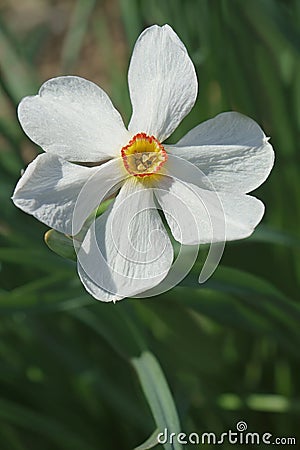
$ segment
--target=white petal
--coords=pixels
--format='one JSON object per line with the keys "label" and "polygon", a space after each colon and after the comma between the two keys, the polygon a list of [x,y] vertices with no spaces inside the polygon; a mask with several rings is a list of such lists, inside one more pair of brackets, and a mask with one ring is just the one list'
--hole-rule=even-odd
{"label": "white petal", "polygon": [[228,112],[219,115],[201,124],[189,132],[174,146],[170,146],[166,149],[173,155],[184,158],[199,168],[208,180],[203,179],[203,187],[210,188],[210,182],[216,190],[240,193],[250,192],[262,184],[268,176],[274,164],[274,153],[271,145],[259,125],[251,119],[238,113]]}
{"label": "white petal", "polygon": [[[99,167],[89,168],[70,163],[54,155],[48,154],[42,154],[37,157],[28,167],[16,186],[12,199],[16,206],[35,217],[50,227],[67,234],[76,234],[82,226],[85,220],[98,205],[102,195],[103,198],[107,190],[107,179],[112,186],[112,177],[115,184],[119,181],[119,176],[120,170],[118,162],[114,160]],[[80,193],[90,178],[92,178],[93,182],[88,184],[88,186],[94,186],[94,179],[98,181],[98,190],[97,195],[93,195],[92,189],[86,189],[79,199],[83,200],[79,203],[75,230],[73,224],[73,214],[77,199]],[[83,208],[80,206],[84,204]]]}
{"label": "white petal", "polygon": [[99,87],[93,83],[80,77],[66,76],[51,79],[44,83],[36,96],[25,97],[21,102],[18,108],[18,117],[25,132],[33,142],[41,146],[44,150],[58,155],[68,160],[85,162],[100,161],[116,155],[129,140],[131,136],[125,129],[121,116],[112,104],[107,94]]}
{"label": "white petal", "polygon": [[86,219],[99,205],[105,199],[116,192],[122,183],[128,175],[128,173],[124,168],[122,158],[115,158],[103,164],[94,171],[86,182],[82,187],[77,197],[75,206],[73,210],[72,227],[72,235],[76,235],[82,227]]}
{"label": "white petal", "polygon": [[152,191],[144,187],[140,181],[133,177],[126,181],[112,206],[94,222],[95,227],[91,226],[78,253],[78,269],[81,280],[87,289],[95,298],[105,301],[115,301],[125,297],[133,296],[159,284],[166,277],[173,260],[173,249],[167,233],[154,204]]}
{"label": "white petal", "polygon": [[[105,302],[115,302],[123,299],[124,296],[116,294],[113,288],[113,292],[106,291],[105,289],[101,287],[90,277],[87,274],[81,265],[78,262],[77,268],[79,277],[86,291],[96,299]],[[110,274],[106,274],[107,278],[109,278]]]}
{"label": "white petal", "polygon": [[235,240],[248,237],[253,232],[255,227],[261,221],[264,211],[264,207],[263,203],[254,197],[242,194],[224,193],[210,191],[202,189],[194,185],[185,183],[168,177],[162,177],[157,186],[155,194],[164,212],[173,235],[176,240],[187,245],[191,245],[199,243],[222,242],[226,240]]}
{"label": "white petal", "polygon": [[171,27],[167,25],[161,27],[154,25],[143,32],[138,39],[134,48],[129,69],[128,80],[133,112],[128,129],[134,133],[144,132],[155,137],[162,142],[170,135],[189,112],[193,106],[197,95],[197,79],[194,67],[185,47]]}

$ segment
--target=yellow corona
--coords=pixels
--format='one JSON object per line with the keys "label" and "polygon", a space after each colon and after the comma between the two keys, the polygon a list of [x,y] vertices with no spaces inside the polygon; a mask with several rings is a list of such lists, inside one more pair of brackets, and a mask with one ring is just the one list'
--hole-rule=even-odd
{"label": "yellow corona", "polygon": [[167,159],[167,154],[161,143],[153,136],[149,136],[144,133],[140,133],[135,135],[126,146],[122,148],[121,152],[125,168],[132,176],[143,177],[150,176],[158,172],[166,161]]}

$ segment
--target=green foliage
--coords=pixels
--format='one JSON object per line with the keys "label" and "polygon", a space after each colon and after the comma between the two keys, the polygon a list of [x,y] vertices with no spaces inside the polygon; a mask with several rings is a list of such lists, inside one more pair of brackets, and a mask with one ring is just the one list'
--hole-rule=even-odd
{"label": "green foliage", "polygon": [[[300,194],[299,171],[300,91],[300,9],[298,1],[264,0],[136,0],[52,2],[37,2],[4,3],[0,10],[0,305],[0,450],[60,450],[132,449],[150,437],[139,449],[151,448],[155,441],[154,429],[170,428],[187,432],[225,432],[241,420],[247,421],[249,431],[299,437],[300,393],[299,375],[300,318],[299,291],[300,265],[299,250]],[[266,203],[266,217],[251,239],[227,244],[221,266],[206,284],[198,286],[197,279],[206,249],[202,250],[193,270],[181,285],[159,297],[127,300],[114,305],[96,302],[83,289],[76,275],[76,264],[51,252],[42,240],[47,228],[14,207],[9,199],[21,171],[39,150],[22,133],[16,119],[15,108],[22,96],[36,93],[41,82],[56,75],[70,72],[94,80],[106,89],[126,119],[131,115],[126,82],[128,59],[137,36],[145,27],[154,23],[169,23],[184,41],[195,64],[199,80],[199,98],[193,110],[172,137],[173,142],[198,123],[222,111],[236,110],[252,117],[264,127],[276,151],[276,164],[270,178],[255,194]],[[63,257],[71,248],[69,238],[57,235]],[[48,231],[47,242],[53,249],[53,233]]]}

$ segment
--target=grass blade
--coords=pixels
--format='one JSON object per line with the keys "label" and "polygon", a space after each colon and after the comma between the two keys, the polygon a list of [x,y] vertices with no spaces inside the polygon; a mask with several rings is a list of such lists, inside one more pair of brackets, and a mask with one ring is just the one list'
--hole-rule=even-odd
{"label": "grass blade", "polygon": [[[173,398],[161,368],[157,360],[152,353],[147,351],[137,358],[133,358],[132,363],[137,373],[144,392],[149,404],[158,428],[162,433],[166,428],[171,433],[176,433],[177,436],[180,432],[180,424]],[[165,450],[181,450],[182,446],[174,439],[173,443],[166,442],[164,445]]]}

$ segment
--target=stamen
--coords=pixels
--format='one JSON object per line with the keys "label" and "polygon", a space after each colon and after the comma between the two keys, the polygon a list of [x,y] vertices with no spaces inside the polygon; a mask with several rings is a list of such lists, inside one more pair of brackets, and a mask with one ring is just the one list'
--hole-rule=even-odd
{"label": "stamen", "polygon": [[141,177],[149,176],[159,171],[167,159],[167,154],[164,148],[154,136],[149,136],[144,133],[139,133],[133,137],[133,138],[121,151],[124,165],[126,169],[131,175]]}

